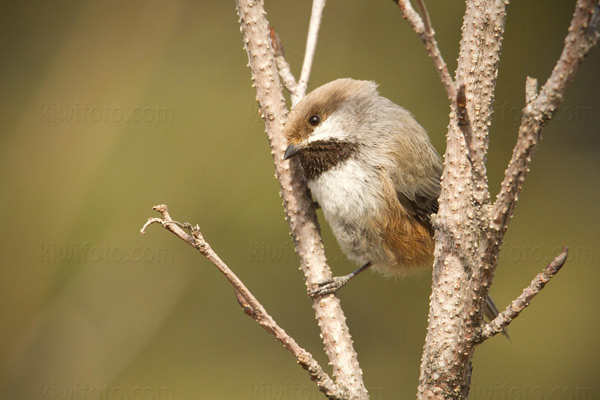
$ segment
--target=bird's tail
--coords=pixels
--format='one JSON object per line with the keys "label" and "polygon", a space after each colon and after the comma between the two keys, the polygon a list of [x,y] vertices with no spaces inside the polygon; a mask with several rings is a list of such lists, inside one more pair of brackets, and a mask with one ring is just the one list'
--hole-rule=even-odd
{"label": "bird's tail", "polygon": [[[489,321],[493,320],[497,315],[498,317],[499,312],[492,299],[488,294],[486,301],[486,303],[484,311],[484,315]],[[505,336],[510,340],[510,338],[506,329],[507,328],[503,328],[502,333]]]}

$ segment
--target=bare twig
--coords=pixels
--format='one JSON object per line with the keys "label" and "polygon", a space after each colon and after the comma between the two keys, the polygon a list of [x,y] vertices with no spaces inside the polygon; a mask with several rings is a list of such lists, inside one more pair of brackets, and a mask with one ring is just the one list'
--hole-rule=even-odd
{"label": "bare twig", "polygon": [[[235,289],[237,298],[245,313],[250,316],[258,323],[289,351],[293,354],[300,366],[309,372],[310,377],[327,396],[332,399],[343,399],[348,398],[320,366],[310,353],[298,345],[296,341],[283,330],[267,312],[266,310],[245,285],[225,263],[205,240],[198,226],[193,226],[188,223],[181,224],[171,219],[166,205],[158,205],[152,208],[161,214],[163,218],[150,218],[142,228],[140,232],[144,234],[148,226],[154,223],[158,223],[198,250],[204,256],[213,263],[232,285]],[[187,233],[183,228],[190,229],[191,235]]]}
{"label": "bare twig", "polygon": [[419,8],[419,12],[423,21],[425,31],[428,35],[433,36],[434,32],[432,27],[430,18],[424,0],[416,0],[417,4]]}
{"label": "bare twig", "polygon": [[299,97],[297,93],[298,87],[296,80],[291,71],[289,64],[285,58],[284,49],[279,36],[275,29],[271,25],[270,30],[270,36],[275,57],[276,66],[283,84],[290,94],[293,100]]}
{"label": "bare twig", "polygon": [[[277,178],[281,186],[281,194],[290,228],[300,260],[300,264],[308,287],[314,287],[317,283],[332,277],[331,271],[327,265],[325,254],[315,211],[302,174],[296,160],[284,161],[283,157],[287,142],[283,133],[283,128],[287,113],[284,96],[282,92],[269,35],[268,23],[262,1],[244,0],[236,0],[241,29],[259,105],[259,109],[264,121],[274,161]],[[367,399],[368,395],[362,379],[362,374],[343,311],[338,298],[334,296],[313,299],[313,308],[322,334],[322,338],[328,358],[333,368],[333,375],[338,385],[354,399]]]}
{"label": "bare twig", "polygon": [[323,10],[325,6],[326,0],[313,0],[311,16],[310,20],[305,53],[300,78],[298,81],[297,95],[295,99],[292,95],[292,107],[301,99],[305,96],[309,81],[312,64],[316,48],[317,41]]}
{"label": "bare twig", "polygon": [[446,90],[449,99],[452,105],[456,105],[456,88],[453,80],[449,72],[446,64],[442,56],[435,38],[435,33],[432,27],[428,13],[423,0],[418,0],[417,3],[421,13],[421,17],[413,8],[409,0],[395,0],[402,11],[404,17],[419,36],[424,44],[437,69],[439,76]]}
{"label": "bare twig", "polygon": [[554,277],[565,263],[568,255],[568,250],[565,246],[562,252],[549,264],[545,268],[543,271],[534,278],[529,286],[523,290],[522,294],[516,299],[502,312],[495,318],[484,326],[479,336],[477,336],[475,342],[480,343],[501,332],[529,305],[531,301],[545,286],[552,277]]}
{"label": "bare twig", "polygon": [[491,228],[497,233],[492,240],[496,240],[500,233],[505,231],[508,223],[511,218],[519,196],[525,178],[530,168],[531,161],[540,140],[542,128],[551,117],[562,101],[566,90],[573,78],[581,62],[598,40],[600,36],[600,13],[596,0],[578,0],[574,14],[569,27],[568,33],[565,39],[563,51],[550,76],[537,95],[534,94],[533,81],[528,80],[526,93],[527,103],[522,113],[522,120],[519,130],[518,138],[501,187],[492,211]]}

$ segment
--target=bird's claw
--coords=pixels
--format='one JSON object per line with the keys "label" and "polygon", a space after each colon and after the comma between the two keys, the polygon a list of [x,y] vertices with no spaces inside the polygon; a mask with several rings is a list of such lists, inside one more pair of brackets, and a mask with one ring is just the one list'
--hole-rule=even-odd
{"label": "bird's claw", "polygon": [[308,295],[312,297],[318,297],[326,295],[335,293],[350,281],[350,277],[346,276],[339,276],[328,279],[322,281],[316,284],[316,286],[308,292]]}

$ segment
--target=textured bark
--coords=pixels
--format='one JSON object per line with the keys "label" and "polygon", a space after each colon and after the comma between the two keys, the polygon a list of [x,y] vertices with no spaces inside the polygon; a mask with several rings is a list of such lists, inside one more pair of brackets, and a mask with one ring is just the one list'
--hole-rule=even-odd
{"label": "textured bark", "polygon": [[[486,205],[489,200],[485,170],[474,168],[473,159],[485,160],[502,35],[506,16],[506,2],[497,1],[468,2],[462,29],[463,33],[457,72],[455,80],[464,92],[461,97],[461,114],[457,108],[452,109],[448,132],[440,207],[434,223],[436,230],[436,247],[428,330],[422,360],[419,393],[419,398],[466,398],[470,387],[471,363],[474,347],[468,340],[482,320],[482,296],[471,288],[471,279],[477,264],[477,244],[483,235],[481,221],[485,219]],[[471,136],[468,144],[464,133],[467,119]]]}
{"label": "textured bark", "polygon": [[506,17],[508,1],[490,0],[476,2],[468,1],[463,24],[459,58],[455,81],[458,88],[456,101],[452,102],[439,211],[435,217],[436,245],[428,330],[422,360],[418,399],[463,399],[468,398],[472,367],[471,360],[477,344],[499,332],[521,311],[566,261],[566,250],[551,263],[498,318],[486,325],[482,313],[495,270],[502,241],[534,152],[540,140],[542,127],[556,109],[579,64],[597,41],[599,21],[598,8],[593,0],[579,0],[565,42],[565,48],[549,79],[538,95],[535,80],[528,78],[526,93],[527,104],[524,110],[517,143],[499,195],[495,204],[491,204],[485,165],[498,65]]}

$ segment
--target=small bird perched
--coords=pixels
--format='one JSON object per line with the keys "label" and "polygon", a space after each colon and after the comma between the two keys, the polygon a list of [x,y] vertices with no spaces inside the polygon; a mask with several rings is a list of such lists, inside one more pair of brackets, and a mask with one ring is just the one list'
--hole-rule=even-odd
{"label": "small bird perched", "polygon": [[374,82],[345,79],[338,79],[314,90],[295,106],[289,116],[285,130],[289,145],[284,158],[298,156],[309,187],[321,208],[346,256],[361,265],[370,267],[386,275],[398,275],[430,265],[433,259],[434,243],[430,215],[437,212],[442,162],[425,131],[408,111],[380,95]]}
{"label": "small bird perched", "polygon": [[[360,268],[350,274],[323,282],[310,292],[313,296],[335,292],[357,274],[370,267],[386,275],[397,276],[432,265],[434,248],[433,231],[430,216],[438,211],[438,198],[440,194],[440,179],[443,168],[442,161],[425,131],[409,112],[378,93],[376,82],[339,78],[312,91],[293,108],[286,123],[285,132],[289,145],[283,158],[298,157],[311,192],[319,204],[343,251],[349,259],[360,264]],[[497,314],[492,302],[488,300],[487,315]]]}

